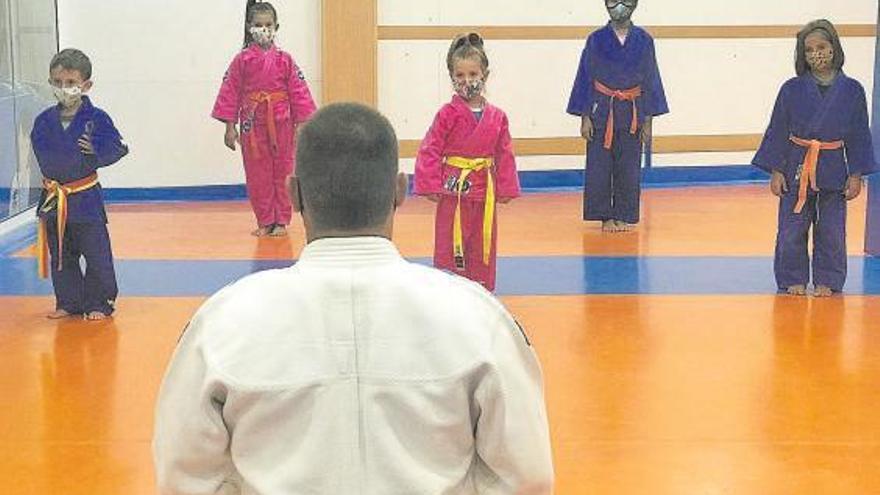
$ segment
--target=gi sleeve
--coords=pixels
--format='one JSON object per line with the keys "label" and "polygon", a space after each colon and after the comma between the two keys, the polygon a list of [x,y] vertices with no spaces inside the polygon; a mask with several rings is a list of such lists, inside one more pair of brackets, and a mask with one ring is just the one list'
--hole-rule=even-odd
{"label": "gi sleeve", "polygon": [[206,495],[218,493],[238,493],[238,480],[230,455],[230,436],[223,418],[223,409],[226,397],[226,386],[213,374],[200,341],[199,323],[195,319],[184,334],[173,356],[160,390],[156,410],[153,450],[158,490],[161,495]]}
{"label": "gi sleeve", "polygon": [[50,151],[46,136],[46,124],[42,116],[38,116],[34,123],[33,127],[30,134],[31,146],[38,163],[42,167],[49,159],[49,155]]}
{"label": "gi sleeve", "polygon": [[878,168],[874,155],[871,132],[869,126],[865,92],[861,84],[857,84],[855,97],[855,107],[850,120],[847,133],[844,139],[846,156],[849,175],[866,175],[876,172]]}
{"label": "gi sleeve", "polygon": [[647,79],[647,107],[645,111],[648,116],[657,116],[669,113],[668,105],[657,61],[655,48],[653,40],[650,40],[649,47],[649,55],[650,59],[649,68],[649,73]]}
{"label": "gi sleeve", "polygon": [[753,165],[769,173],[775,170],[783,172],[785,167],[785,156],[789,146],[790,128],[788,111],[786,107],[786,87],[783,86],[777,97],[768,127],[764,135],[761,145],[752,161]]}
{"label": "gi sleeve", "polygon": [[288,80],[288,92],[292,115],[296,124],[300,124],[307,121],[316,110],[316,106],[306,81],[306,77],[302,71],[292,60],[291,73]]}
{"label": "gi sleeve", "polygon": [[224,122],[237,122],[242,99],[242,58],[241,53],[235,57],[224,75],[223,80],[211,115],[214,118]]}
{"label": "gi sleeve", "polygon": [[443,192],[442,176],[444,152],[446,147],[446,142],[454,122],[453,116],[449,112],[443,111],[448,107],[445,107],[439,111],[421,143],[416,160],[413,187],[414,193],[420,195],[439,194]]}
{"label": "gi sleeve", "polygon": [[128,154],[129,148],[124,142],[121,135],[109,115],[103,112],[96,112],[92,121],[91,140],[95,153],[92,161],[96,168],[106,167],[115,163]]}
{"label": "gi sleeve", "polygon": [[519,325],[506,314],[499,322],[492,348],[492,363],[476,388],[474,398],[479,412],[475,432],[477,453],[481,462],[477,480],[478,492],[513,493],[524,495],[551,494],[553,486],[553,470],[548,423],[544,400],[541,370],[537,358]]}
{"label": "gi sleeve", "polygon": [[520,185],[515,160],[511,136],[509,130],[509,124],[507,116],[503,114],[498,140],[496,146],[495,155],[496,195],[500,198],[514,198],[520,195]]}
{"label": "gi sleeve", "polygon": [[588,108],[593,100],[593,74],[591,74],[591,55],[590,42],[591,38],[588,38],[584,48],[583,48],[576,76],[572,89],[566,112],[576,116],[581,116],[588,113]]}

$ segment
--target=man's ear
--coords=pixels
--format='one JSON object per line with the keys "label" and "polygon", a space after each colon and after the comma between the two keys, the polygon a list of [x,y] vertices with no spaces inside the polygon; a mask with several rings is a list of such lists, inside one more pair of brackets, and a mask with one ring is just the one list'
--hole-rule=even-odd
{"label": "man's ear", "polygon": [[304,208],[300,184],[298,178],[294,175],[290,175],[287,179],[288,192],[290,196],[293,209],[296,213],[303,213]]}
{"label": "man's ear", "polygon": [[406,173],[401,172],[397,175],[395,196],[394,207],[397,208],[401,206],[404,202],[407,194],[409,183],[408,177]]}

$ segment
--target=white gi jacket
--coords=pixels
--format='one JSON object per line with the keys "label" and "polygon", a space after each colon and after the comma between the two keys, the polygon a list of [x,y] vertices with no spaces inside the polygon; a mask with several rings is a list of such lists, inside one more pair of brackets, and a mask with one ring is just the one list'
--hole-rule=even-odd
{"label": "white gi jacket", "polygon": [[167,371],[158,399],[153,447],[159,492],[168,495],[221,493],[275,495],[322,494],[344,495],[363,494],[551,494],[554,475],[539,363],[523,332],[503,306],[477,283],[405,261],[390,241],[377,237],[321,239],[307,245],[294,267],[252,274],[218,292],[200,308],[183,335]]}

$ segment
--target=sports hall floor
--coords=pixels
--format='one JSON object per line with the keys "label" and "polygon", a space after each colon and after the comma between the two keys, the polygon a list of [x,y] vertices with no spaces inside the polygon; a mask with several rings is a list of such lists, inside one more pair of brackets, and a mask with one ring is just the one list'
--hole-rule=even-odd
{"label": "sports hall floor", "polygon": [[[771,269],[777,205],[763,185],[646,190],[643,196],[643,222],[636,233],[602,234],[597,224],[580,222],[580,193],[533,193],[500,208],[499,295],[526,328],[543,364],[557,475],[557,494],[713,495],[718,494],[880,494],[880,260],[862,257],[865,198],[851,203],[849,229],[850,272],[845,295],[823,300],[776,295]],[[31,246],[0,240],[0,494],[128,495],[154,493],[150,446],[154,398],[166,363],[188,318],[209,294],[238,277],[255,270],[289,265],[303,244],[302,225],[295,223],[288,240],[250,238],[252,216],[245,202],[115,204],[110,207],[110,225],[121,291],[117,315],[109,322],[49,321],[42,315],[52,309],[51,285],[36,278]],[[394,239],[406,257],[428,264],[432,247],[432,208],[425,200],[412,199],[398,213]]]}

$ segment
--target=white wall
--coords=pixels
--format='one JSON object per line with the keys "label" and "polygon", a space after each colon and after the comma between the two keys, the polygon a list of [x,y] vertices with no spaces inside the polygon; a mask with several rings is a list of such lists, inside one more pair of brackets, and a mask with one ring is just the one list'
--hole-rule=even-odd
{"label": "white wall", "polygon": [[[132,149],[130,156],[101,175],[108,187],[150,187],[240,183],[244,180],[239,155],[226,150],[222,143],[223,126],[208,117],[224,70],[241,45],[244,0],[129,0],[112,2],[93,0],[59,0],[60,46],[75,46],[89,53],[95,65],[93,96],[97,104],[110,112]],[[793,40],[657,40],[658,55],[673,113],[656,121],[657,135],[762,133],[778,86],[792,74]],[[493,69],[488,96],[509,113],[514,137],[553,137],[577,135],[577,121],[563,113],[583,41],[488,41],[487,46]],[[379,25],[594,25],[606,22],[600,0],[415,0],[379,0]],[[445,41],[382,41],[379,45],[379,107],[388,114],[403,139],[421,139],[436,110],[450,95],[443,61],[447,45]],[[835,3],[824,0],[739,1],[643,0],[635,18],[637,23],[655,25],[713,25],[802,24],[815,17],[827,17],[837,23],[875,24],[878,4],[873,0],[847,0]],[[278,43],[293,54],[306,73],[316,99],[320,102],[320,0],[275,0],[282,26]],[[874,58],[872,38],[843,39],[848,58],[846,70],[871,90]],[[749,153],[656,155],[655,164],[728,164],[748,162]],[[581,157],[529,157],[519,160],[522,170],[581,168]]]}
{"label": "white wall", "polygon": [[[83,49],[91,57],[94,67],[92,96],[96,104],[109,112],[131,148],[131,154],[117,165],[102,171],[102,183],[109,187],[157,187],[190,185],[243,183],[244,178],[240,157],[223,146],[223,125],[209,117],[225,69],[241,47],[245,1],[241,0],[126,0],[122,1],[76,0],[58,0],[60,46]],[[279,11],[280,30],[277,43],[292,54],[304,71],[316,99],[320,102],[320,0],[279,1],[273,3]]]}
{"label": "white wall", "polygon": [[[655,135],[753,134],[763,132],[779,85],[793,75],[794,39],[699,40],[663,39],[656,41],[657,54],[672,113],[655,120]],[[488,86],[488,98],[509,113],[513,137],[577,137],[580,122],[564,112],[584,40],[517,41],[513,40],[488,40],[486,44],[492,73]],[[436,111],[451,96],[445,64],[448,41],[385,41],[379,43],[379,108],[390,117],[402,139],[422,138]],[[691,0],[643,0],[634,19],[640,25],[748,25],[765,24],[802,25],[814,18],[827,17],[837,24],[875,24],[877,15],[876,0],[848,0],[836,3],[817,0],[756,0],[695,2]],[[469,8],[470,0],[379,0],[380,25],[600,25],[608,20],[600,0],[481,0],[479,9]],[[843,38],[847,59],[845,72],[863,82],[870,98],[873,85],[874,38]],[[751,153],[702,153],[696,154],[654,155],[654,165],[721,165],[749,163]],[[528,157],[519,160],[520,170],[582,168],[582,157]],[[410,169],[412,161],[406,160],[403,168]]]}
{"label": "white wall", "polygon": [[[749,25],[804,24],[811,19],[826,17],[840,24],[875,23],[877,14],[877,2],[870,0],[844,0],[837,2],[825,0],[702,0],[642,0],[637,11],[637,22],[648,25]],[[379,0],[379,25],[590,25],[603,24],[606,16],[602,0],[481,0],[477,2],[470,0]]]}

